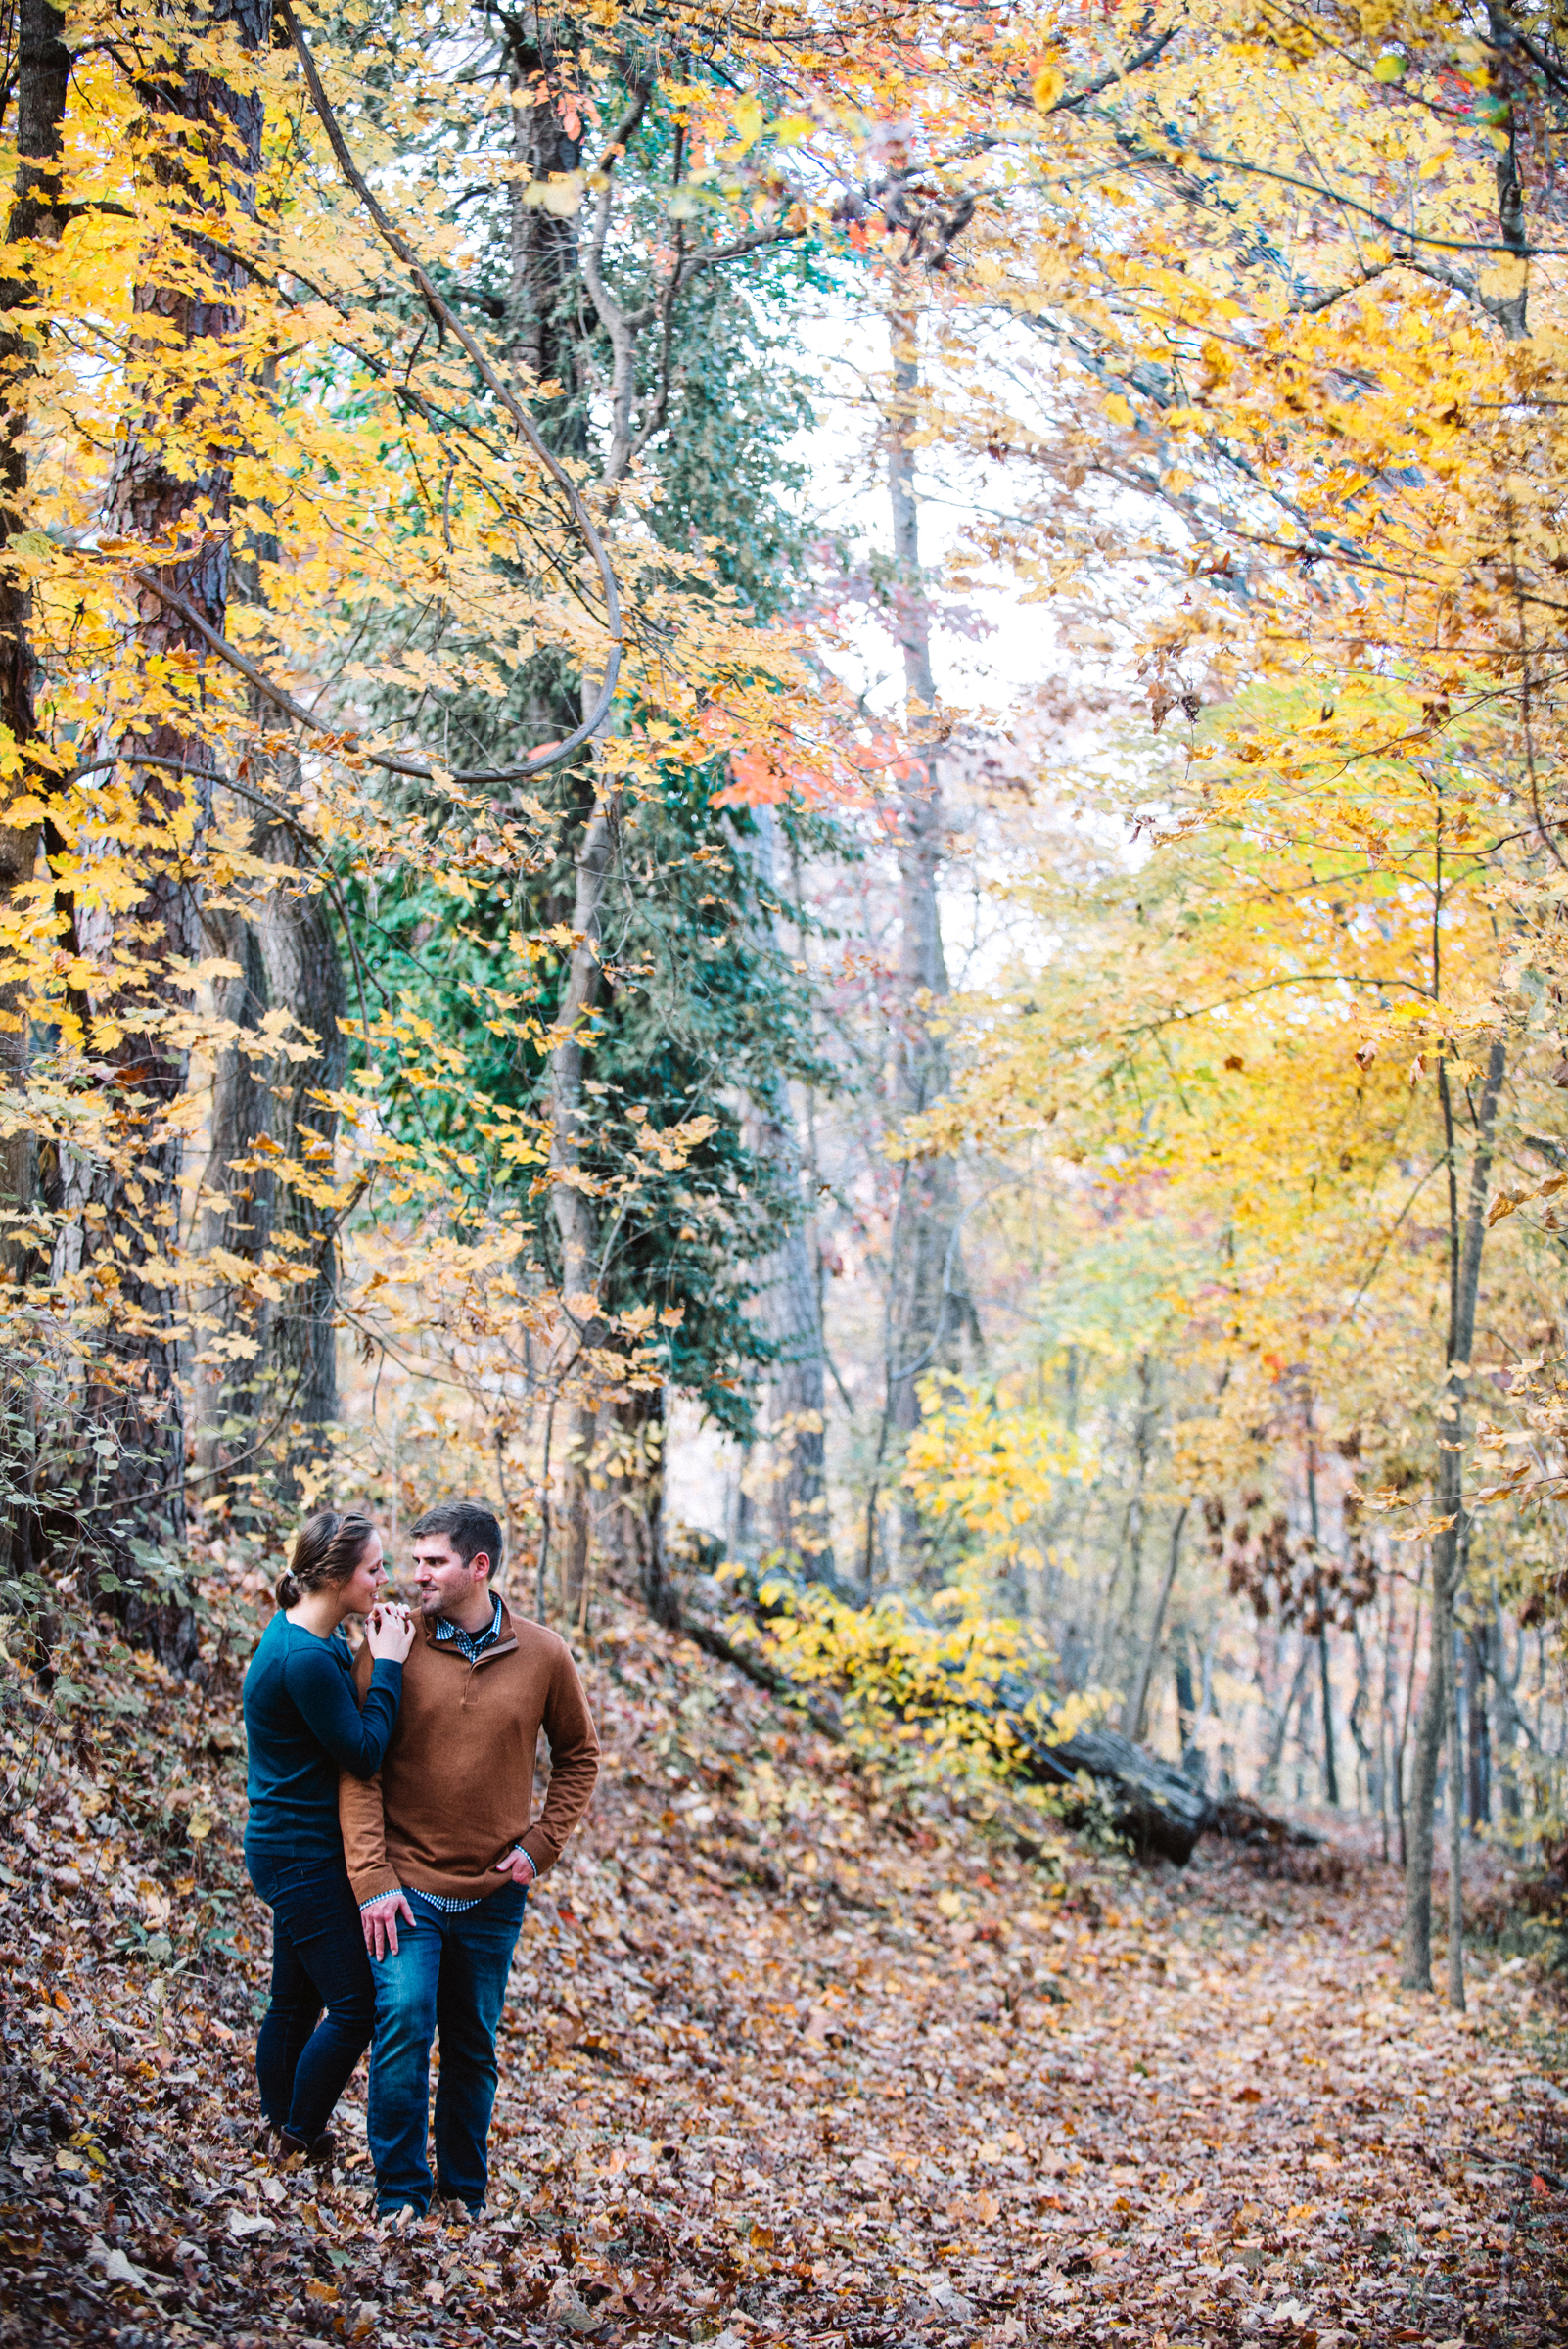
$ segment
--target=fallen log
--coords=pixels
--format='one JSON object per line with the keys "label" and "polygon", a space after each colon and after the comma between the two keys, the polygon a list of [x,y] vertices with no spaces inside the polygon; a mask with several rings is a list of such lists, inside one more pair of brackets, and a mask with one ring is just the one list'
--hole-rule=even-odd
{"label": "fallen log", "polygon": [[1327,1839],[1312,1829],[1298,1826],[1268,1812],[1249,1797],[1233,1793],[1215,1801],[1207,1831],[1243,1845],[1256,1848],[1322,1847]]}
{"label": "fallen log", "polygon": [[1202,1833],[1212,1824],[1213,1802],[1179,1771],[1112,1728],[1085,1728],[1057,1745],[1029,1740],[1033,1774],[1046,1782],[1075,1783],[1085,1773],[1102,1794],[1119,1832],[1126,1836],[1140,1861],[1159,1855],[1184,1866]]}
{"label": "fallen log", "polygon": [[[1233,1795],[1217,1802],[1176,1767],[1107,1727],[1086,1727],[1060,1742],[1047,1742],[1034,1725],[1031,1703],[1038,1694],[1021,1678],[1006,1674],[991,1690],[996,1713],[1004,1716],[1028,1758],[1024,1773],[1038,1783],[1072,1785],[1091,1781],[1115,1827],[1142,1862],[1159,1856],[1185,1866],[1201,1834],[1211,1832],[1246,1844],[1320,1844],[1323,1838],[1273,1817],[1248,1798]],[[805,1712],[814,1727],[834,1739],[844,1735],[838,1720],[820,1701],[821,1692],[807,1692],[768,1660],[700,1617],[686,1611],[677,1627],[710,1654],[735,1667],[761,1687]]]}

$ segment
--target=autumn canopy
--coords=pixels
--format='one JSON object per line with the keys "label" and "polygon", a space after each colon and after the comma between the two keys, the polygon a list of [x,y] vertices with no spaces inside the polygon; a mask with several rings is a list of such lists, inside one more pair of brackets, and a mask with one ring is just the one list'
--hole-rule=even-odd
{"label": "autumn canopy", "polygon": [[1568,48],[1550,9],[1329,5],[562,6],[393,0],[10,0],[0,100],[0,1433],[1,1730],[18,1756],[70,1698],[72,1645],[104,1637],[205,1706],[253,1642],[279,1543],[308,1504],[354,1501],[397,1534],[432,1499],[483,1492],[504,1518],[511,1597],[587,1643],[605,1621],[688,1629],[909,1788],[1006,1786],[1112,1840],[1133,1832],[1112,1762],[1052,1771],[1050,1749],[1097,1733],[1159,1758],[1210,1826],[1234,1800],[1356,1820],[1379,1866],[1403,1867],[1403,1984],[1432,1987],[1436,1857],[1451,2002],[1464,2004],[1464,1872],[1501,1852],[1562,1889],[1568,1412]]}

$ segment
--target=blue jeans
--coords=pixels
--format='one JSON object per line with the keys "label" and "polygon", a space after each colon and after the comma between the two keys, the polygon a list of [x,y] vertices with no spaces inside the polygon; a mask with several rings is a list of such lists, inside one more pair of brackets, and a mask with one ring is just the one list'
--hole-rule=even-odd
{"label": "blue jeans", "polygon": [[273,1955],[269,2004],[258,2034],[255,2063],[260,2102],[267,2121],[308,2142],[325,2130],[335,2105],[371,2038],[375,2016],[374,1991],[358,1913],[342,1858],[290,1863],[260,1851],[247,1856],[254,1883],[273,1911]]}
{"label": "blue jeans", "polygon": [[[509,1884],[463,1912],[445,1912],[411,1888],[406,1893],[417,1921],[412,1932],[400,1923],[398,1951],[373,1962],[376,2029],[370,2071],[367,2128],[376,2172],[378,2212],[387,2213],[410,2204],[423,2214],[435,2189],[478,2212],[484,2202],[487,2183],[486,2142],[498,2079],[494,2046],[513,1954],[527,1904],[524,1889]],[[436,2181],[428,2162],[430,2059],[438,2032],[440,2061],[435,2111]]]}

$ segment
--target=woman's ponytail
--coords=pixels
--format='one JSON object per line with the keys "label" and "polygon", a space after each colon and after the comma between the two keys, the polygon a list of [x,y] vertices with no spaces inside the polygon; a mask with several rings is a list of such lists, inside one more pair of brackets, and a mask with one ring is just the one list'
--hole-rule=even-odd
{"label": "woman's ponytail", "polygon": [[344,1514],[324,1509],[308,1518],[296,1540],[288,1566],[279,1578],[273,1593],[279,1610],[291,1609],[310,1592],[346,1582],[356,1570],[376,1530],[367,1517],[355,1512]]}

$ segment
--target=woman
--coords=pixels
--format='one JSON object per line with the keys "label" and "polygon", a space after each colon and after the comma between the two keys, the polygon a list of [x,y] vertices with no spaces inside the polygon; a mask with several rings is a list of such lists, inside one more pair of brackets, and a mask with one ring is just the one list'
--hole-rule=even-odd
{"label": "woman", "polygon": [[[278,1607],[252,1659],[243,1687],[249,1752],[246,1861],[253,1883],[274,1915],[270,2003],[258,2036],[255,2073],[268,2129],[281,2132],[280,2150],[327,2165],[334,2151],[326,2126],[339,2096],[373,2035],[375,1996],[357,1910],[346,1875],[337,1808],[340,1770],[367,1779],[377,1774],[396,1717],[414,1627],[405,1609],[377,1604],[383,1573],[381,1540],[366,1517],[326,1510],[306,1521],[275,1591]],[[362,1713],[355,1698],[348,1646],[339,1627],[349,1614],[362,1616],[374,1667]]]}

